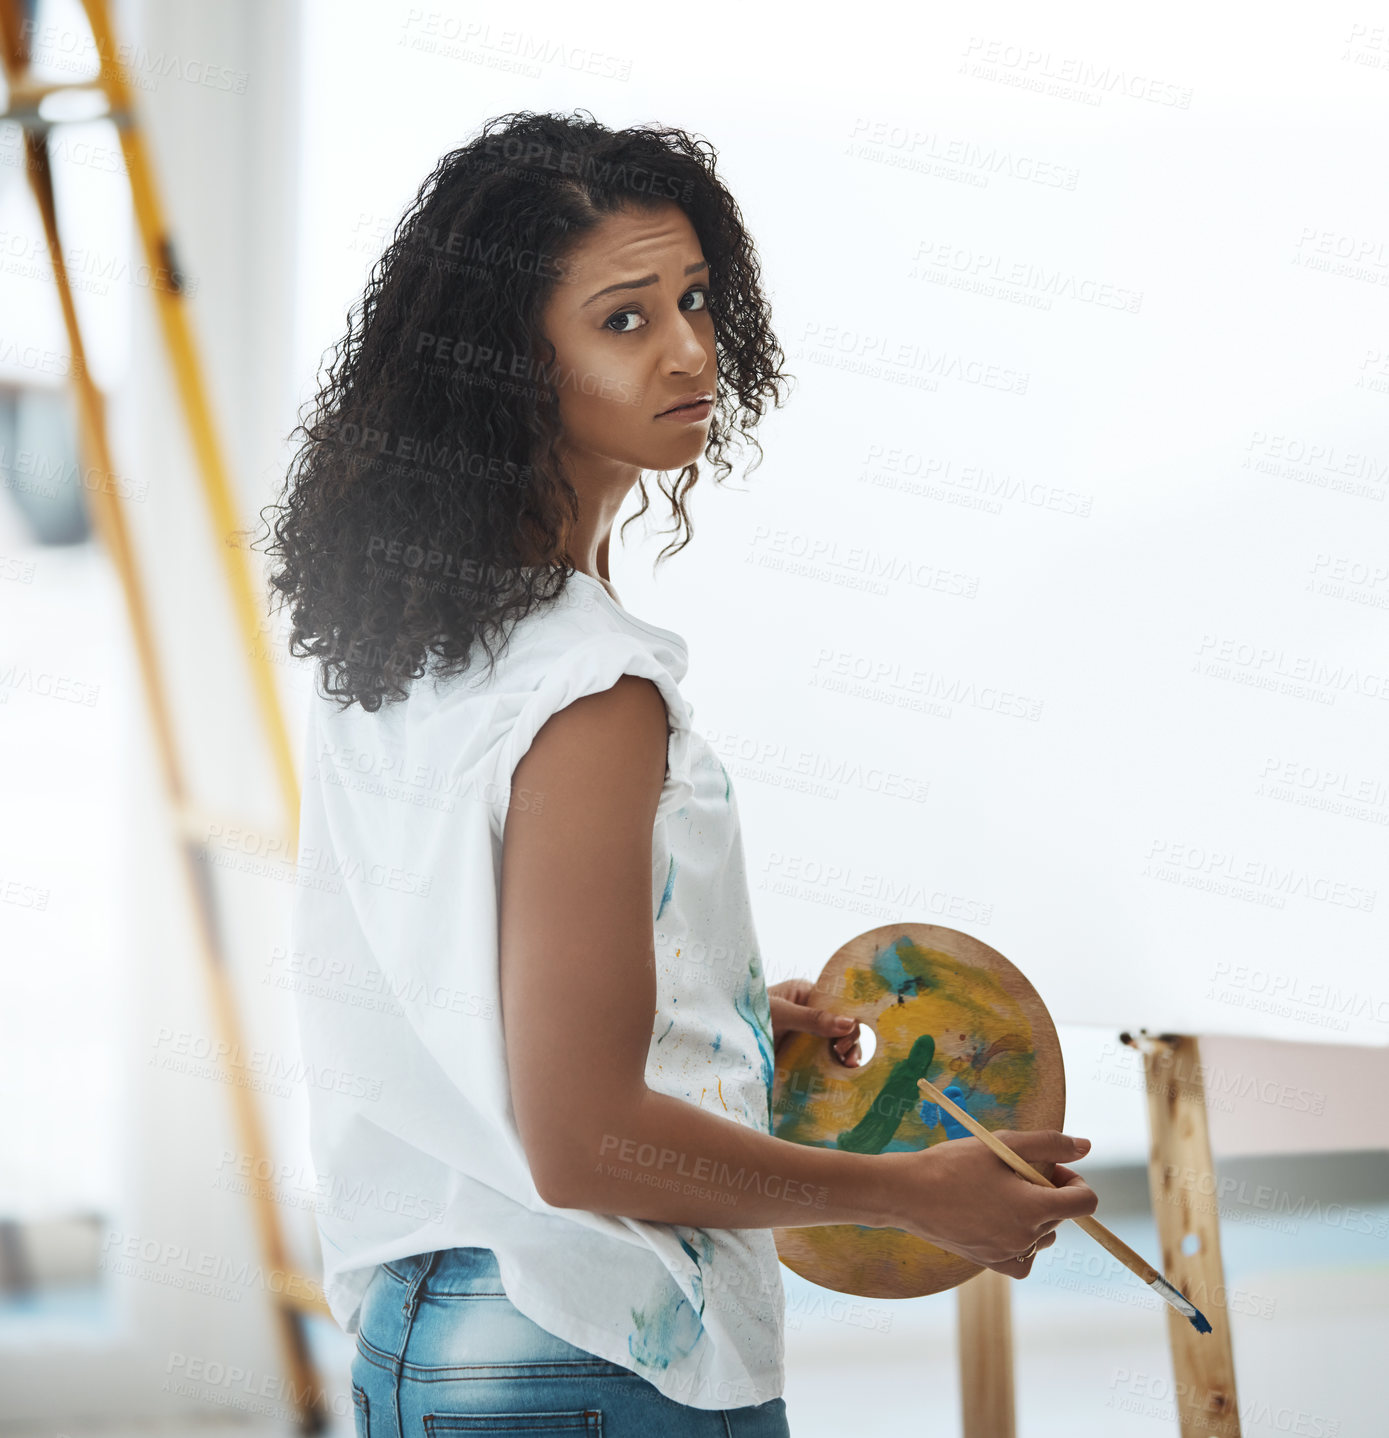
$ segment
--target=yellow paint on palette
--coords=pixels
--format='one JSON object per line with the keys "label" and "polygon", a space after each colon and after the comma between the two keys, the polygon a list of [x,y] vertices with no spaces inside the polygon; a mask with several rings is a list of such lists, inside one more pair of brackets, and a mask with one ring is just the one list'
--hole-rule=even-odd
{"label": "yellow paint on palette", "polygon": [[962,1104],[988,1128],[1011,1127],[1017,1104],[1033,1078],[1034,1044],[1032,1023],[1022,1004],[996,976],[902,935],[876,952],[870,964],[845,967],[840,982],[847,1008],[873,1027],[878,1044],[869,1066],[840,1072],[857,1080],[848,1094],[844,1077],[834,1085],[788,1084],[784,1103],[773,1108],[774,1134],[791,1141],[831,1148],[875,1102],[886,1103],[897,1097],[890,1087],[893,1066],[907,1057],[918,1039],[927,1033],[934,1041],[934,1056],[925,1073],[911,1076],[910,1104],[899,1104],[902,1121],[880,1152],[915,1151],[947,1136],[934,1106],[926,1105],[930,1127],[921,1119],[914,1078],[925,1077],[943,1088],[956,1083],[965,1095]]}

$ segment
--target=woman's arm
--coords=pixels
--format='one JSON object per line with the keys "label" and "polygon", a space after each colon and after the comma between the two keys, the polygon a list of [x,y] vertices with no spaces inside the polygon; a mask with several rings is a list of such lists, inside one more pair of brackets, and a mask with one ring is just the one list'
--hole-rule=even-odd
{"label": "woman's arm", "polygon": [[[528,805],[509,812],[504,829],[500,933],[502,1007],[515,1119],[539,1193],[551,1204],[690,1226],[745,1228],[853,1223],[904,1228],[991,1266],[1022,1252],[1065,1217],[1094,1211],[1095,1195],[1077,1176],[1058,1170],[1067,1187],[1047,1191],[1019,1178],[977,1139],[958,1139],[919,1153],[861,1154],[790,1143],[646,1087],[645,1073],[656,1009],[651,837],[665,770],[666,710],[658,688],[647,679],[625,674],[608,690],[577,700],[547,720],[516,767],[513,789],[528,793]],[[1004,1140],[1038,1165],[1080,1156],[1064,1136],[1038,1132]],[[1003,1270],[1022,1278],[1028,1264]]]}

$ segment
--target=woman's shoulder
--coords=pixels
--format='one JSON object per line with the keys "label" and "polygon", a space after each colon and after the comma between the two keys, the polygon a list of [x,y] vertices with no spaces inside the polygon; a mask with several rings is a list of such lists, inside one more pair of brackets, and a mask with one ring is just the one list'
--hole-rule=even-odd
{"label": "woman's shoulder", "polygon": [[[463,703],[485,699],[478,713],[488,732],[489,758],[486,775],[500,793],[542,726],[555,714],[580,698],[609,690],[625,673],[648,679],[659,689],[668,715],[667,774],[657,816],[673,812],[691,796],[691,712],[679,686],[687,667],[687,654],[681,637],[628,615],[590,578],[586,585],[576,585],[572,584],[543,611],[527,616],[513,632],[508,657],[499,664],[496,679],[470,691],[464,686],[441,695],[439,714],[447,717],[451,698]],[[447,721],[447,727],[456,731],[476,727]]]}

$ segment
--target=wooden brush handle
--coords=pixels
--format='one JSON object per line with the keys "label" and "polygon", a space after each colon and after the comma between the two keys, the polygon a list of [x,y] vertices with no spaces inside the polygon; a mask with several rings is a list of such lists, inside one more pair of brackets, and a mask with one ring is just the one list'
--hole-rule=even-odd
{"label": "wooden brush handle", "polygon": [[[1036,1184],[1051,1188],[1060,1187],[1046,1178],[929,1081],[923,1078],[918,1080],[918,1087],[923,1095],[946,1110],[975,1136],[979,1138],[1002,1160],[1021,1176]],[[1092,1216],[1078,1216],[1072,1220],[1147,1284],[1160,1275],[1148,1262]]]}

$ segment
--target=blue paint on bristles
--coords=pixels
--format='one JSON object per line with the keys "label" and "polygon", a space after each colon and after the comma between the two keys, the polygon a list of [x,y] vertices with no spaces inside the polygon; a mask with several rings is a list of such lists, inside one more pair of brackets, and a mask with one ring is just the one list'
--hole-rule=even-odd
{"label": "blue paint on bristles", "polygon": [[1208,1333],[1212,1331],[1211,1324],[1200,1311],[1171,1284],[1160,1276],[1155,1276],[1148,1285],[1161,1297],[1185,1316],[1199,1333]]}

